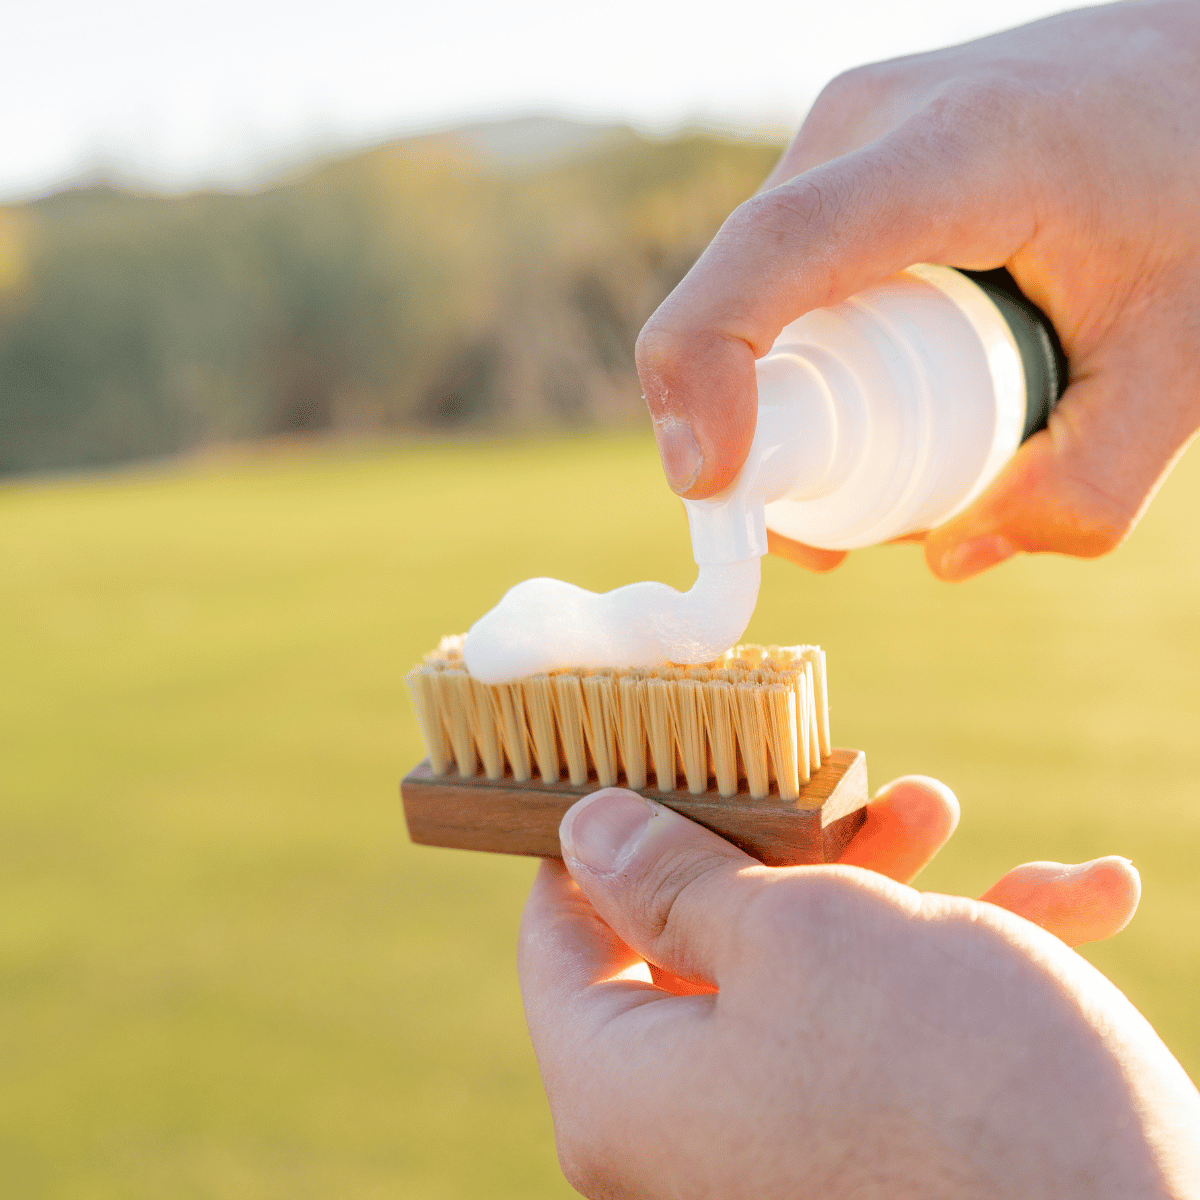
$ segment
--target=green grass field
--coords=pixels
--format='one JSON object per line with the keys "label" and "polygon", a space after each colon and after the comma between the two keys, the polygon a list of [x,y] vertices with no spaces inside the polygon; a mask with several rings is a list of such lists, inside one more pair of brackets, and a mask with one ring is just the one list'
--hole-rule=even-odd
{"label": "green grass field", "polygon": [[[644,577],[689,587],[693,574],[682,509],[663,485],[649,436],[326,453],[225,462],[168,472],[0,488],[0,1150],[5,1196],[85,1200],[558,1197],[572,1194],[557,1172],[550,1123],[522,1023],[513,962],[514,934],[533,863],[408,845],[395,782],[421,755],[402,673],[443,632],[462,630],[515,581],[545,573],[601,590]],[[964,803],[959,834],[921,880],[924,887],[977,894],[1016,861],[1129,854],[1144,875],[1143,908],[1126,933],[1086,952],[1144,1011],[1195,1078],[1200,1074],[1200,520],[1200,459],[1194,451],[1178,468],[1129,544],[1102,562],[1024,559],[961,587],[935,583],[912,546],[865,551],[825,578],[770,560],[750,638],[766,642],[819,641],[829,652],[835,742],[866,748],[874,784],[914,770],[946,779]]]}

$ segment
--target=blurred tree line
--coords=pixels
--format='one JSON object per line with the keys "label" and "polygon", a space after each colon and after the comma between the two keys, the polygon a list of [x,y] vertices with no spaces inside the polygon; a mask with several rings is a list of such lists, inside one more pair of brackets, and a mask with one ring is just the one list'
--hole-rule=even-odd
{"label": "blurred tree line", "polygon": [[688,269],[731,209],[753,192],[779,156],[779,146],[694,134],[656,142],[616,128],[565,156],[514,164],[452,134],[407,140],[311,167],[258,193],[152,197],[96,185],[0,210],[0,474],[82,467],[179,452],[204,445],[304,431],[517,430],[551,425],[624,423],[642,411],[631,351],[643,321]]}

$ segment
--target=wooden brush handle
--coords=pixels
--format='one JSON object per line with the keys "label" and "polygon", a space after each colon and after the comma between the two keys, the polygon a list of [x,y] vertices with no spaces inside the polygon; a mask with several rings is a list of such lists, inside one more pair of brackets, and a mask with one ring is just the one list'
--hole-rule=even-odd
{"label": "wooden brush handle", "polygon": [[[696,796],[682,790],[665,793],[652,788],[639,789],[639,793],[709,828],[768,866],[809,865],[835,861],[863,823],[868,795],[865,756],[861,750],[835,748],[795,801],[783,801],[776,794],[757,801],[744,794],[723,799],[715,790]],[[544,857],[560,857],[558,827],[565,812],[581,797],[599,789],[597,782],[575,787],[566,781],[550,784],[534,781],[519,783],[509,778],[492,781],[480,774],[465,779],[453,772],[438,777],[425,759],[400,784],[409,837],[417,844]]]}

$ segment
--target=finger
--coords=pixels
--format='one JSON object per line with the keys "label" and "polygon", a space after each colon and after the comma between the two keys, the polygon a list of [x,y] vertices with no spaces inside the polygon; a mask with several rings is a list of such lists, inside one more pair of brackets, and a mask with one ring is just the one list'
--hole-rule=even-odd
{"label": "finger", "polygon": [[[767,533],[768,547],[770,553],[816,573],[825,573],[834,569],[842,563],[848,555],[847,551],[830,550],[809,546],[768,529]],[[923,543],[928,534],[924,531],[889,540],[888,544]]]}
{"label": "finger", "polygon": [[978,96],[960,102],[948,93],[885,137],[753,197],[732,214],[695,266],[647,323],[638,341],[638,367],[669,482],[675,490],[692,498],[707,497],[729,485],[745,458],[754,431],[757,401],[754,360],[766,353],[785,324],[814,308],[831,304],[918,261],[951,262],[966,266],[995,266],[1007,260],[1035,231],[1032,179],[1004,177],[1004,142],[1019,140],[1019,131],[1000,107],[988,112],[993,122],[982,130]]}
{"label": "finger", "polygon": [[[963,580],[1020,552],[1053,551],[1086,558],[1110,552],[1126,538],[1200,423],[1200,367],[1179,349],[1182,337],[1170,337],[1171,316],[1145,317],[1143,322],[1160,330],[1148,348],[1142,329],[1130,343],[1118,337],[1100,352],[1078,358],[1079,373],[1050,417],[1048,428],[1027,441],[992,484],[966,511],[927,536],[925,552],[929,568],[943,580]],[[1146,398],[1153,397],[1153,418],[1147,419]]]}
{"label": "finger", "polygon": [[809,546],[786,537],[768,529],[767,534],[769,553],[788,560],[813,572],[824,573],[837,567],[848,556],[846,551],[831,551]]}
{"label": "finger", "polygon": [[842,864],[865,868],[903,883],[911,882],[950,838],[959,822],[960,806],[953,792],[938,780],[921,776],[906,776],[881,788],[867,807],[866,822],[855,835],[838,861]]}
{"label": "finger", "polygon": [[1069,946],[1110,937],[1125,927],[1133,917],[1141,896],[1140,876],[1129,860],[1115,855],[1072,866],[1049,862],[1026,863],[1009,872],[980,898],[1031,921],[1057,936]]}
{"label": "finger", "polygon": [[566,814],[559,829],[565,864],[582,892],[618,937],[647,961],[689,982],[718,985],[724,968],[734,959],[739,908],[753,888],[746,875],[768,870],[722,838],[683,817],[632,792],[613,788],[597,791],[577,802]]}

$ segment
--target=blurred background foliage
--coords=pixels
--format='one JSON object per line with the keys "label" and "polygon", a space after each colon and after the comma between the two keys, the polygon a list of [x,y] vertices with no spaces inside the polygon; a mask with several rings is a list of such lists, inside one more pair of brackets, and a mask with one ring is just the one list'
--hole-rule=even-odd
{"label": "blurred background foliage", "polygon": [[216,443],[299,432],[353,434],[422,430],[512,430],[623,424],[644,416],[631,353],[640,325],[691,265],[731,209],[753,192],[779,155],[779,146],[694,133],[652,142],[626,129],[530,117],[403,141],[310,167],[256,194],[138,195],[101,183],[0,210],[0,473],[70,469],[173,454]]}

